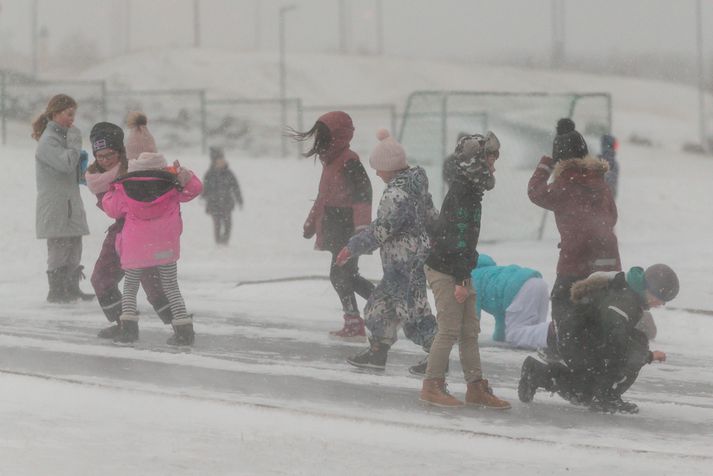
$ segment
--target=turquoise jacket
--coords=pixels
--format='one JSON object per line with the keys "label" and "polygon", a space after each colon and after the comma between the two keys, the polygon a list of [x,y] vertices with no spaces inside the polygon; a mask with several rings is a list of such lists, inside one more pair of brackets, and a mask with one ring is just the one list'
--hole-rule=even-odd
{"label": "turquoise jacket", "polygon": [[473,284],[477,294],[476,305],[477,316],[480,320],[481,309],[495,317],[495,328],[492,340],[499,341],[505,341],[505,312],[525,282],[534,277],[542,277],[541,273],[535,270],[514,265],[504,266],[497,266],[494,260],[489,255],[479,254],[477,266],[471,273]]}

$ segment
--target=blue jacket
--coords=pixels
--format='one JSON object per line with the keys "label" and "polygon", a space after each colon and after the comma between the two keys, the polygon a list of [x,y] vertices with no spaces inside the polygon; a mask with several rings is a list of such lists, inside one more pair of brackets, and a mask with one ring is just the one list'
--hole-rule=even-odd
{"label": "blue jacket", "polygon": [[495,317],[495,328],[492,340],[499,341],[505,341],[505,312],[525,282],[534,277],[542,277],[541,273],[535,270],[514,265],[504,266],[497,266],[494,260],[486,254],[479,254],[477,266],[471,273],[473,284],[477,294],[476,305],[477,316],[480,320],[481,309]]}

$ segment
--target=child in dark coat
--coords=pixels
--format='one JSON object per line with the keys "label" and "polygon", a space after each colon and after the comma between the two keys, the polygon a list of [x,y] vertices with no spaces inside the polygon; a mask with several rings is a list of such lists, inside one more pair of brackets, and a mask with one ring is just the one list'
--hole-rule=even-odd
{"label": "child in dark coat", "polygon": [[374,289],[374,285],[358,273],[358,258],[351,259],[343,266],[336,266],[336,256],[355,233],[367,227],[371,221],[372,188],[369,178],[357,154],[350,149],[350,142],[354,133],[354,126],[349,115],[341,111],[332,111],[321,116],[309,131],[293,133],[293,138],[302,141],[314,138],[314,145],[304,156],[318,156],[323,167],[319,185],[318,195],[303,228],[303,236],[308,239],[316,235],[315,249],[329,251],[332,255],[330,270],[330,280],[341,301],[343,311],[344,325],[341,330],[330,332],[331,337],[347,341],[366,342],[365,326],[356,302],[355,293],[367,300]]}
{"label": "child in dark coat", "polygon": [[214,236],[216,244],[227,244],[229,240],[232,226],[232,212],[236,203],[242,210],[243,200],[239,184],[234,174],[229,168],[222,148],[210,147],[210,154],[211,165],[204,177],[203,182],[204,186],[202,196],[206,201],[206,213],[212,216],[214,224]]}
{"label": "child in dark coat", "polygon": [[451,395],[446,388],[445,377],[453,344],[458,342],[461,365],[467,386],[465,402],[469,404],[499,409],[509,409],[511,404],[496,397],[483,375],[478,344],[479,324],[476,313],[476,294],[469,275],[476,266],[478,255],[476,249],[479,237],[483,194],[495,186],[495,162],[499,156],[500,143],[494,133],[488,132],[485,136],[478,134],[466,136],[459,141],[455,151],[457,158],[455,178],[444,199],[433,238],[433,245],[425,266],[426,277],[434,295],[436,305],[438,330],[431,347],[421,393],[421,400],[432,405],[447,407],[463,406],[462,402]]}
{"label": "child in dark coat", "polygon": [[648,309],[659,307],[675,298],[679,291],[679,281],[675,272],[666,264],[655,264],[647,268],[633,267],[627,272],[597,272],[571,286],[571,297],[576,318],[568,325],[568,332],[559,338],[570,340],[572,344],[564,346],[562,354],[563,362],[544,362],[528,356],[523,363],[518,391],[521,402],[531,402],[538,387],[558,394],[573,404],[589,406],[591,410],[613,413],[635,413],[639,411],[636,404],[622,400],[622,395],[633,385],[642,367],[655,361],[666,361],[666,353],[656,350],[649,350],[649,336],[639,325],[646,316]]}

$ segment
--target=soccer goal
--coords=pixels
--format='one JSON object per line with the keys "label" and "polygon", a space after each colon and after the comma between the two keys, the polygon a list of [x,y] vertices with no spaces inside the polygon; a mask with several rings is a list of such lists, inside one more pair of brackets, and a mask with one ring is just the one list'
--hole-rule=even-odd
{"label": "soccer goal", "polygon": [[562,94],[542,93],[451,91],[415,91],[408,98],[398,139],[405,148],[411,163],[423,166],[428,173],[431,193],[438,208],[446,190],[442,175],[443,160],[453,152],[459,133],[481,133],[491,129],[501,140],[501,154],[496,166],[496,188],[485,195],[481,237],[482,241],[523,240],[541,238],[543,231],[543,215],[541,209],[531,204],[527,196],[527,182],[541,155],[551,155],[557,120],[563,117],[572,118],[587,141],[591,154],[599,153],[600,135],[611,132],[611,96],[607,93],[576,93]]}

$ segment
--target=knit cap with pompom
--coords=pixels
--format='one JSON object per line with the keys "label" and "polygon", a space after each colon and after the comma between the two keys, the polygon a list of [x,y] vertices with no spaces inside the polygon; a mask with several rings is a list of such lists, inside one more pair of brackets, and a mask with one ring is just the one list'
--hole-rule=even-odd
{"label": "knit cap with pompom", "polygon": [[553,142],[553,157],[556,161],[572,159],[585,157],[588,153],[588,148],[585,140],[581,134],[576,129],[575,122],[568,118],[563,118],[557,121],[556,132],[557,134]]}
{"label": "knit cap with pompom", "polygon": [[127,124],[129,131],[126,141],[127,160],[131,161],[137,159],[142,152],[157,153],[157,148],[154,138],[147,127],[147,118],[145,114],[141,112],[136,111],[130,113],[127,118]]}
{"label": "knit cap with pompom", "polygon": [[406,153],[402,145],[392,137],[387,129],[378,129],[376,136],[379,142],[370,154],[369,163],[371,167],[378,171],[396,171],[408,168]]}

